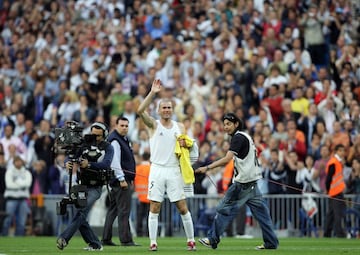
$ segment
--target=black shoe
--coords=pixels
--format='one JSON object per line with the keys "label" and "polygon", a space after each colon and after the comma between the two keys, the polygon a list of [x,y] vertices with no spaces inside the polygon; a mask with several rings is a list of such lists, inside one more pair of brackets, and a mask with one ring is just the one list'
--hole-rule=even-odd
{"label": "black shoe", "polygon": [[126,243],[121,243],[121,246],[140,246],[142,245],[133,242],[130,242]]}
{"label": "black shoe", "polygon": [[110,240],[103,240],[101,241],[102,245],[107,246],[119,246]]}

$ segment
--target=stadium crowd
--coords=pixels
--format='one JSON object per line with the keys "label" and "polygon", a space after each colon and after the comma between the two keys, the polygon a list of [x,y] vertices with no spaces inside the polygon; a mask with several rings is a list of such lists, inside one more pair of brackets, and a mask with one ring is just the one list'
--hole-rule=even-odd
{"label": "stadium crowd", "polygon": [[[196,139],[200,148],[199,165],[206,165],[225,154],[229,145],[222,129],[222,115],[232,111],[245,121],[247,130],[254,140],[263,169],[265,180],[273,180],[263,186],[263,193],[301,193],[303,189],[324,193],[325,165],[337,144],[344,144],[346,151],[345,175],[349,191],[360,194],[360,88],[360,7],[358,1],[344,0],[182,0],[73,0],[65,1],[36,0],[0,0],[0,149],[1,197],[5,189],[4,177],[6,169],[12,167],[14,158],[21,157],[32,176],[31,194],[65,194],[66,176],[63,165],[64,155],[53,156],[54,128],[63,126],[66,121],[75,120],[87,129],[93,121],[105,121],[112,129],[118,116],[122,115],[129,119],[129,135],[137,163],[141,163],[143,153],[149,150],[147,130],[136,114],[136,110],[144,98],[155,78],[161,78],[164,88],[159,98],[168,97],[174,101],[176,119],[186,126],[188,135]],[[196,176],[196,193],[207,193],[200,183],[205,176]],[[149,113],[155,118],[157,103],[150,105]],[[0,210],[4,210],[4,197],[0,202]]]}

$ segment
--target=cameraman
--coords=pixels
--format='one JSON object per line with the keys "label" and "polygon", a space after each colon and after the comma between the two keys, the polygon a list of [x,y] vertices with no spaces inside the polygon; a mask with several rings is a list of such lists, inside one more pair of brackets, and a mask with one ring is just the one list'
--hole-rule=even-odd
{"label": "cameraman", "polygon": [[104,184],[101,180],[101,173],[110,170],[111,162],[114,154],[114,150],[111,144],[105,141],[108,134],[108,129],[102,122],[96,122],[90,126],[91,134],[96,137],[94,144],[82,152],[81,158],[79,162],[69,161],[66,162],[66,167],[69,172],[74,167],[80,167],[77,178],[79,183],[86,186],[87,198],[87,204],[85,207],[77,209],[74,217],[66,229],[60,235],[57,240],[57,246],[61,251],[67,246],[70,240],[77,230],[79,230],[84,240],[89,246],[84,250],[93,251],[102,250],[103,248],[99,239],[92,229],[87,221],[88,214],[95,202],[99,199],[102,192],[102,185]]}

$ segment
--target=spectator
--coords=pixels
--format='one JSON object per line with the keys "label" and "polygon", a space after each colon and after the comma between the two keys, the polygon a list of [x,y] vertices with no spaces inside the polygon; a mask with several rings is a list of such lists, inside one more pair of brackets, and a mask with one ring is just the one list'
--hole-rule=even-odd
{"label": "spectator", "polygon": [[46,97],[45,92],[45,84],[41,80],[37,82],[36,83],[35,88],[33,93],[29,99],[27,106],[31,109],[26,111],[26,116],[28,119],[32,119],[34,120],[34,124],[39,124],[40,122],[44,117],[45,112],[50,102],[50,98]]}
{"label": "spectator", "polygon": [[52,165],[52,158],[53,154],[52,149],[54,145],[54,138],[52,134],[44,134],[36,139],[34,143],[34,150],[36,154],[37,159],[42,160],[46,163],[46,169]]}
{"label": "spectator", "polygon": [[89,126],[90,123],[94,120],[96,115],[96,111],[93,107],[89,105],[88,99],[86,95],[80,95],[79,99],[80,105],[79,109],[75,110],[73,114],[73,120],[77,121],[79,123],[83,126]]}
{"label": "spectator", "polygon": [[20,112],[19,111],[16,115],[15,120],[14,136],[16,136],[21,138],[22,133],[25,131],[25,117],[24,113]]}
{"label": "spectator", "polygon": [[318,110],[315,104],[311,104],[307,107],[309,107],[309,112],[307,116],[301,113],[301,117],[297,120],[297,123],[299,128],[304,134],[306,138],[306,143],[308,147],[311,143],[311,142],[313,135],[316,131],[316,124],[321,121],[323,121],[322,116],[321,118],[318,114]]}
{"label": "spectator", "polygon": [[275,9],[271,11],[270,12],[268,17],[265,17],[265,22],[263,25],[263,36],[265,36],[268,34],[268,30],[272,29],[277,37],[278,40],[279,38],[280,32],[282,25],[281,19],[280,21],[278,18],[278,16],[276,11]]}
{"label": "spectator", "polygon": [[214,50],[217,51],[221,50],[224,51],[224,59],[227,60],[233,61],[237,46],[237,41],[233,34],[230,32],[225,30],[219,35],[214,39],[213,44]]}
{"label": "spectator", "polygon": [[301,115],[308,116],[309,112],[309,106],[310,104],[307,98],[304,97],[304,93],[303,88],[299,87],[295,88],[291,105],[292,111]]}
{"label": "spectator", "polygon": [[284,167],[283,160],[281,160],[278,150],[274,148],[270,152],[270,157],[267,163],[266,162],[266,166],[265,170],[267,175],[268,173],[268,194],[284,194],[286,191],[287,177],[287,173],[285,168]]}
{"label": "spectator", "polygon": [[324,21],[320,19],[317,12],[318,8],[315,4],[311,4],[307,12],[304,12],[300,25],[304,27],[304,36],[306,48],[308,49],[312,60],[315,65],[322,66],[326,65],[326,47],[322,27]]}
{"label": "spectator", "polygon": [[279,140],[281,144],[285,143],[287,139],[288,135],[286,130],[284,122],[278,121],[280,122],[277,122],[276,126],[273,133],[272,132],[272,137]]}
{"label": "spectator", "polygon": [[[268,66],[266,72],[269,76],[270,78],[272,75],[272,78],[276,77],[277,79],[276,83],[281,86],[286,83],[284,79],[288,80],[286,76],[287,73],[289,68],[287,63],[284,60],[283,52],[278,48],[276,48],[272,56],[271,54],[270,59],[272,59],[272,61]],[[277,72],[273,71],[277,70]],[[275,69],[272,68],[275,67]]]}
{"label": "spectator", "polygon": [[61,153],[58,153],[54,161],[53,165],[51,165],[48,172],[49,188],[49,194],[65,194],[69,191],[67,190],[66,189],[66,184],[68,177],[68,173],[66,172],[65,165],[65,154]]}
{"label": "spectator", "polygon": [[295,151],[290,151],[286,153],[285,152],[284,161],[284,167],[287,174],[287,179],[286,183],[288,188],[287,191],[288,194],[298,194],[302,192],[302,184],[298,184],[296,181],[297,172],[302,169],[304,165],[302,160],[299,160],[299,157]]}
{"label": "spectator", "polygon": [[292,102],[291,99],[287,98],[285,98],[284,100],[283,98],[281,105],[283,112],[280,116],[278,120],[279,121],[283,121],[281,122],[287,123],[290,119],[297,121],[297,119],[301,116],[297,113],[293,112],[291,106]]}
{"label": "spectator", "polygon": [[285,76],[284,77],[281,73],[280,67],[276,64],[275,64],[271,66],[269,76],[265,79],[264,83],[264,87],[267,88],[274,84],[280,85],[288,83],[288,81]]}
{"label": "spectator", "polygon": [[59,103],[59,105],[57,113],[59,117],[59,125],[62,125],[68,121],[69,121],[73,119],[73,115],[75,111],[80,110],[80,103],[79,98],[77,93],[69,90],[70,91],[66,91],[64,95],[62,100]]}
{"label": "spectator", "polygon": [[348,165],[351,165],[351,162],[356,158],[360,158],[360,135],[357,135],[353,141],[352,145],[350,146],[349,151],[346,158],[346,161]]}
{"label": "spectator", "polygon": [[260,121],[260,118],[258,114],[258,107],[254,105],[251,105],[249,108],[247,113],[246,126],[248,130],[253,130],[255,125],[257,121]]}
{"label": "spectator", "polygon": [[244,100],[247,106],[249,105],[253,105],[254,103],[252,99],[258,100],[261,101],[265,92],[265,90],[263,86],[263,84],[265,80],[265,70],[263,66],[261,65],[259,56],[258,51],[255,51],[252,55],[248,63],[245,64],[245,70],[242,72],[245,77],[246,86],[245,89],[246,96],[245,96]]}
{"label": "spectator", "polygon": [[10,155],[10,147],[12,144],[15,148],[15,153],[19,155],[25,160],[27,156],[27,148],[26,146],[19,137],[13,135],[13,126],[9,124],[5,126],[4,131],[4,137],[0,139],[0,143],[2,144],[4,151],[5,158],[7,161]]}
{"label": "spectator", "polygon": [[324,118],[325,123],[326,127],[326,129],[331,135],[334,131],[333,128],[333,124],[337,117],[338,116],[340,116],[341,112],[343,109],[344,104],[338,97],[334,96],[333,96],[329,93],[325,99],[318,105],[319,115]]}
{"label": "spectator", "polygon": [[293,151],[296,153],[300,160],[304,160],[305,158],[306,152],[306,148],[305,137],[302,131],[298,130],[296,126],[296,122],[293,120],[289,120],[286,127],[287,127],[287,140],[285,144],[285,148],[287,152]]}
{"label": "spectator", "polygon": [[353,201],[353,208],[356,210],[360,213],[360,159],[358,158],[354,158],[352,161],[352,163],[351,168],[352,166],[352,171],[349,179],[347,183],[347,193],[351,194],[355,194],[355,198]]}
{"label": "spectator", "polygon": [[305,163],[303,168],[297,171],[296,179],[296,183],[301,184],[304,192],[315,192],[320,193],[320,187],[317,178],[313,178],[315,177],[314,160],[314,159],[311,155],[307,155],[305,159]]}
{"label": "spectator", "polygon": [[[269,65],[271,61],[269,57],[266,55],[266,51],[265,47],[261,44],[257,46],[258,54],[258,60],[262,67],[266,70],[267,70]],[[266,74],[266,72],[263,73]]]}
{"label": "spectator", "polygon": [[44,160],[38,160],[34,162],[33,161],[32,170],[32,179],[33,181],[31,187],[31,195],[47,194],[48,192],[48,184],[49,186],[48,179],[48,169]]}
{"label": "spectator", "polygon": [[147,129],[143,128],[144,129],[140,129],[139,132],[137,139],[134,140],[135,143],[136,141],[139,145],[139,154],[141,155],[146,151],[148,150],[150,146],[149,141],[149,133]]}
{"label": "spectator", "polygon": [[[317,73],[312,74],[310,73],[311,76],[317,76],[317,79],[310,78],[309,85],[314,86],[317,92],[315,98],[315,102],[317,105],[330,94],[336,96],[336,85],[334,81],[329,74],[329,73],[325,67],[320,67]],[[307,73],[312,69],[304,69],[304,77],[306,72]]]}
{"label": "spectator", "polygon": [[5,182],[6,188],[4,194],[5,199],[6,197],[6,210],[7,216],[3,224],[2,234],[5,236],[9,235],[9,228],[11,227],[14,217],[16,222],[15,231],[15,236],[25,236],[25,224],[30,210],[26,200],[30,197],[30,188],[32,180],[31,174],[24,166],[24,162],[21,157],[17,156],[14,159],[14,165],[7,170],[5,176]]}
{"label": "spectator", "polygon": [[153,10],[155,9],[150,5],[147,5],[147,12],[148,14],[144,25],[146,30],[150,35],[152,39],[156,39],[160,38],[165,34],[166,34],[170,31],[169,22],[169,18],[167,13],[163,13],[159,15],[157,14],[157,10]]}
{"label": "spectator", "polygon": [[129,131],[128,135],[127,135],[129,139],[132,139],[134,133],[136,133],[136,124],[138,116],[137,117],[136,110],[133,100],[126,100],[124,104],[124,108],[123,117],[129,119]]}
{"label": "spectator", "polygon": [[48,77],[45,82],[45,97],[49,99],[53,99],[53,100],[57,101],[59,100],[60,92],[60,88],[59,83],[60,81],[58,76],[56,67],[51,67],[48,73]]}
{"label": "spectator", "polygon": [[264,107],[268,107],[275,125],[278,121],[280,117],[283,113],[282,102],[283,102],[283,98],[279,93],[279,85],[275,83],[268,87],[267,90],[267,96],[265,96],[261,102],[261,106]]}
{"label": "spectator", "polygon": [[312,137],[311,142],[309,146],[307,146],[307,155],[311,155],[314,159],[315,160],[319,159],[321,157],[320,154],[320,150],[322,145],[321,143],[320,136],[316,133],[314,133]]}
{"label": "spectator", "polygon": [[1,111],[0,114],[0,137],[2,138],[4,135],[5,131],[5,127],[8,125],[14,126],[15,125],[13,121],[10,117],[10,116],[7,115],[5,111]]}
{"label": "spectator", "polygon": [[331,136],[332,144],[331,150],[335,150],[333,149],[337,146],[336,145],[340,144],[344,145],[346,153],[348,153],[350,146],[350,138],[349,133],[344,131],[342,125],[339,121],[334,121],[333,126],[333,133],[329,136]]}
{"label": "spectator", "polygon": [[204,130],[202,122],[196,121],[193,126],[192,131],[193,137],[197,142],[198,144],[202,144],[203,141],[204,143],[205,137]]}
{"label": "spectator", "polygon": [[5,182],[6,164],[5,160],[4,153],[2,150],[2,148],[0,145],[0,213],[0,226],[3,226],[3,222],[6,206],[6,201],[4,195],[4,194],[6,187]]}
{"label": "spectator", "polygon": [[[284,62],[291,66],[291,64],[295,61],[297,61],[296,54],[300,54],[300,60],[299,62],[304,66],[299,66],[299,69],[294,69],[292,66],[291,69],[293,71],[300,72],[300,74],[303,70],[303,67],[306,66],[307,68],[311,68],[312,62],[312,60],[308,51],[307,50],[302,48],[301,39],[299,38],[294,38],[292,42],[292,49],[287,51],[286,52],[284,56]],[[296,51],[301,51],[297,53],[296,52]]]}
{"label": "spectator", "polygon": [[315,161],[314,166],[314,171],[315,169],[314,175],[314,179],[319,179],[319,183],[321,192],[324,193],[326,190],[325,184],[326,176],[326,165],[330,158],[330,150],[328,146],[324,145],[322,145],[320,151],[321,158]]}
{"label": "spectator", "polygon": [[359,104],[356,100],[352,102],[353,106],[353,107],[350,108],[350,116],[349,116],[353,123],[354,128],[356,133],[360,133],[360,108]]}
{"label": "spectator", "polygon": [[131,99],[130,95],[123,92],[121,82],[116,82],[113,89],[111,91],[104,103],[108,106],[110,107],[110,116],[119,116],[123,114],[124,110],[124,106],[126,101]]}
{"label": "spectator", "polygon": [[316,123],[315,128],[315,132],[320,138],[320,143],[321,145],[326,144],[327,140],[329,140],[330,136],[326,129],[325,123],[324,121],[320,121]]}

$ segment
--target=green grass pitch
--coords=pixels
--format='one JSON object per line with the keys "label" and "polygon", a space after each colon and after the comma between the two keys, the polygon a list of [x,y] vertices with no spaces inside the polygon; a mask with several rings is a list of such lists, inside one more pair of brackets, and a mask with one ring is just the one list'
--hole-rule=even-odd
{"label": "green grass pitch", "polygon": [[[205,247],[197,242],[197,249],[196,254],[214,254],[228,255],[243,254],[245,255],[258,254],[295,255],[312,255],[347,254],[351,255],[360,254],[360,239],[341,239],[333,238],[329,239],[321,238],[311,238],[305,237],[303,238],[281,238],[279,249],[275,250],[255,250],[255,246],[261,244],[262,240],[258,238],[250,239],[223,238],[217,249],[213,250]],[[48,255],[59,254],[74,255],[83,254],[89,252],[82,249],[87,246],[80,237],[76,236],[71,241],[67,247],[62,251],[56,249],[56,237],[0,237],[0,255]],[[154,252],[148,251],[149,238],[135,238],[136,242],[142,245],[138,247],[120,247],[122,246],[113,247],[105,246],[101,254],[130,254],[134,255],[151,253],[156,254],[176,255],[189,253],[186,249],[186,243],[185,238],[175,237],[158,238],[158,251]],[[112,240],[119,242],[117,239]]]}

